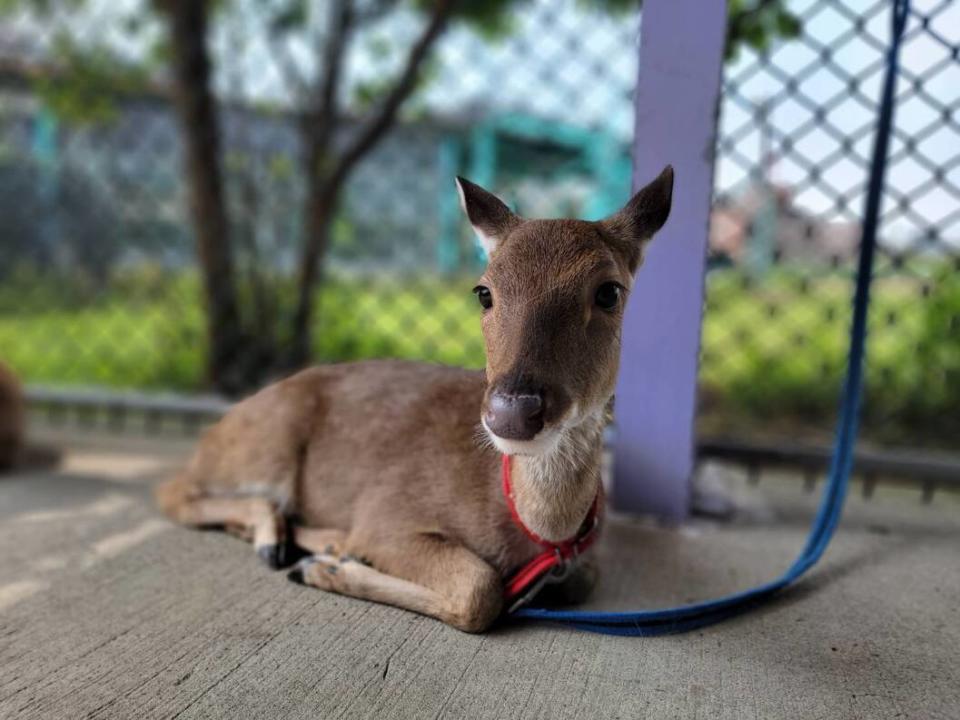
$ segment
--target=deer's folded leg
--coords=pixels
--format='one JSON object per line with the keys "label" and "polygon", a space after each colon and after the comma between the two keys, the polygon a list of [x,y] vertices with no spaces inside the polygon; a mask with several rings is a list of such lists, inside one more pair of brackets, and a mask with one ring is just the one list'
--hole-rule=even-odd
{"label": "deer's folded leg", "polygon": [[484,631],[499,615],[502,605],[502,583],[495,569],[463,546],[432,534],[416,534],[400,539],[393,537],[389,545],[373,545],[348,541],[347,548],[352,554],[339,556],[323,554],[303,559],[291,574],[292,579],[314,587],[376,602],[389,604],[436,618],[466,632]]}
{"label": "deer's folded leg", "polygon": [[297,546],[310,553],[318,555],[323,554],[337,556],[341,556],[348,535],[345,531],[336,529],[322,529],[303,526],[293,526],[292,532],[294,541]]}
{"label": "deer's folded leg", "polygon": [[222,498],[201,496],[180,499],[175,506],[164,507],[165,512],[178,522],[199,527],[210,526],[224,526],[243,537],[251,538],[258,556],[273,569],[285,567],[296,560],[298,553],[288,540],[285,520],[272,501],[262,498]]}

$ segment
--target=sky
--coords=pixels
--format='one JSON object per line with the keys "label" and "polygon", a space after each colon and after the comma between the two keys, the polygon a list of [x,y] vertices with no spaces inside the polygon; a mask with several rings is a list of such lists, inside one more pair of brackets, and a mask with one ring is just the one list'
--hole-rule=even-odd
{"label": "sky", "polygon": [[[754,52],[746,50],[725,68],[719,135],[734,140],[732,152],[721,151],[716,162],[716,188],[736,192],[749,182],[748,169],[759,165],[765,135],[772,149],[769,172],[774,182],[796,188],[796,204],[829,220],[853,220],[861,215],[865,180],[883,71],[883,55],[889,35],[888,3],[871,0],[791,0],[787,6],[803,19],[805,39],[776,43],[765,67]],[[473,101],[495,107],[522,108],[573,123],[604,129],[628,141],[632,137],[633,119],[631,92],[638,69],[638,18],[610,17],[584,11],[576,2],[539,0],[519,14],[516,36],[492,47],[463,32],[451,34],[441,51],[445,70],[430,99],[438,109]],[[902,245],[933,224],[960,250],[960,58],[960,1],[916,0],[902,51],[896,126],[902,136],[920,137],[912,153],[905,152],[900,134],[894,140],[887,178],[891,189],[884,206],[887,236]],[[817,105],[826,106],[827,131],[810,122]],[[842,136],[856,137],[847,158],[836,156]],[[765,134],[755,113],[766,100],[769,110]],[[855,18],[865,17],[866,40],[855,32]],[[810,163],[821,164],[821,180],[810,181]],[[792,98],[784,83],[790,77],[801,77]],[[943,180],[935,180],[933,163],[944,168]],[[844,195],[848,205],[837,209],[836,195]],[[939,7],[925,28],[922,17]],[[848,86],[851,76],[859,81],[854,91]],[[922,89],[912,86],[916,77],[922,78]],[[829,59],[819,54],[826,47]],[[898,204],[907,195],[907,206]]]}

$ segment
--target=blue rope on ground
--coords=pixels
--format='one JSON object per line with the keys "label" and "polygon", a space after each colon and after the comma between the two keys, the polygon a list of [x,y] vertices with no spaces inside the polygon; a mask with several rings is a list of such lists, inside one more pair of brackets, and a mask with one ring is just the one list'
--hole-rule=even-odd
{"label": "blue rope on ground", "polygon": [[595,633],[631,636],[651,636],[684,632],[716,623],[744,612],[768,600],[796,581],[819,560],[829,543],[840,519],[853,463],[853,454],[858,430],[870,290],[879,214],[895,103],[894,94],[900,46],[909,11],[909,0],[893,0],[891,39],[872,157],[853,309],[847,372],[843,390],[834,451],[827,484],[805,547],[791,567],[779,579],[752,589],[710,601],[660,610],[628,612],[603,612],[559,611],[529,608],[519,610],[513,617],[559,623]]}

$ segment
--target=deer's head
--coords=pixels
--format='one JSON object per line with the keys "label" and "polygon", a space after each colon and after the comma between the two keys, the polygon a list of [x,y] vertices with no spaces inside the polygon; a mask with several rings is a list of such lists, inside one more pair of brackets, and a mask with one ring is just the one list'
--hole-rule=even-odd
{"label": "deer's head", "polygon": [[566,431],[603,414],[614,391],[619,361],[621,331],[625,301],[648,242],[666,221],[671,208],[673,172],[669,165],[655,180],[638,192],[620,211],[601,221],[523,219],[512,212],[498,198],[471,182],[457,178],[462,207],[488,253],[489,263],[475,290],[482,309],[482,325],[486,348],[488,382],[481,412],[482,424],[499,451],[510,454],[539,455],[555,449]]}

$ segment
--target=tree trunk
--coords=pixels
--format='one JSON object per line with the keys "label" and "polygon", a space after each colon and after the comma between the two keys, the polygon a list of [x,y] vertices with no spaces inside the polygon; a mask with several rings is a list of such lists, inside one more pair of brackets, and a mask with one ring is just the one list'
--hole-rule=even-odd
{"label": "tree trunk", "polygon": [[311,360],[312,328],[314,309],[314,292],[323,276],[323,262],[330,242],[332,225],[341,186],[335,186],[311,174],[309,178],[309,188],[305,206],[304,233],[314,241],[308,243],[301,264],[297,287],[298,293],[292,326],[291,347],[287,365],[290,370],[303,367]]}
{"label": "tree trunk", "polygon": [[202,0],[166,0],[163,4],[169,18],[173,60],[173,78],[175,102],[183,136],[190,209],[205,293],[209,347],[207,362],[207,380],[217,390],[230,394],[243,390],[243,380],[235,371],[237,354],[242,351],[242,336],[234,278],[234,270],[221,176],[219,130],[216,107],[210,88],[210,61],[207,50],[207,3]]}

